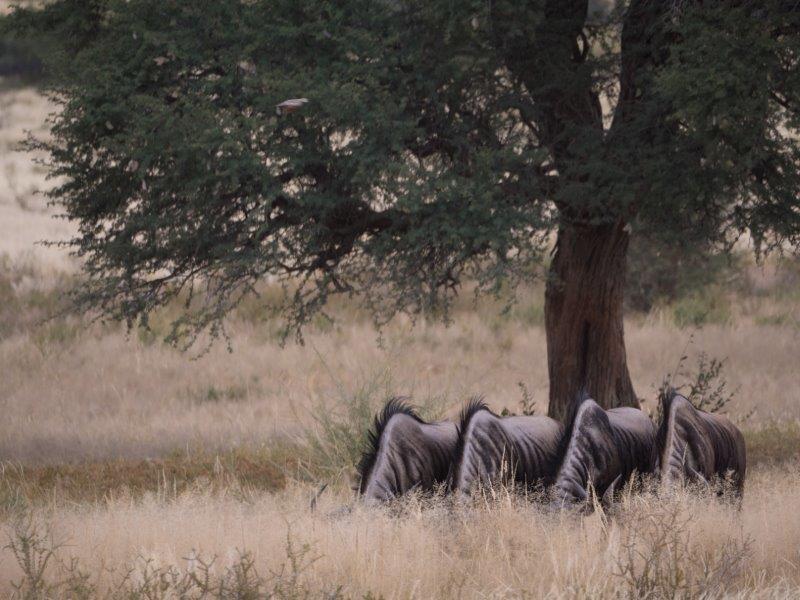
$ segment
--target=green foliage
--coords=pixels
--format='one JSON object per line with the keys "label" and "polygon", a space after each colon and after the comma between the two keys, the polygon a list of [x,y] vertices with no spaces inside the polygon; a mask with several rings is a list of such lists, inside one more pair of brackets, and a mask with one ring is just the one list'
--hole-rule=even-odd
{"label": "green foliage", "polygon": [[[285,286],[282,299],[264,299],[263,312],[283,315],[287,334],[312,321],[332,295],[360,301],[380,324],[399,311],[447,316],[452,298],[466,279],[477,281],[479,291],[496,293],[532,276],[553,231],[562,226],[589,226],[624,221],[639,235],[679,240],[685,234],[725,248],[747,231],[761,251],[798,241],[798,136],[800,85],[796,63],[800,24],[797,8],[779,0],[707,4],[631,2],[615,11],[591,10],[583,3],[441,1],[370,2],[220,1],[211,5],[183,0],[58,0],[39,10],[18,10],[0,28],[50,43],[46,66],[61,113],[54,118],[52,140],[31,143],[49,152],[54,174],[62,178],[52,197],[80,227],[69,247],[83,260],[90,281],[74,292],[79,306],[144,327],[153,311],[179,297],[183,304],[166,335],[170,341],[190,340],[202,329],[224,336],[223,318],[255,293],[256,282],[268,279]],[[296,111],[276,113],[276,104],[299,96],[310,100]]]}
{"label": "green foliage", "polygon": [[41,62],[38,58],[35,49],[29,44],[11,42],[0,38],[0,77],[7,77],[12,76],[21,77],[25,82],[34,81],[40,76],[42,67]]}
{"label": "green foliage", "polygon": [[331,403],[317,405],[313,411],[314,425],[306,431],[305,436],[309,454],[308,460],[310,474],[327,479],[351,475],[366,447],[367,434],[372,426],[374,417],[380,409],[382,404],[390,395],[386,390],[385,382],[377,377],[363,383],[355,390],[341,390]]}
{"label": "green foliage", "polygon": [[673,305],[672,310],[675,323],[680,327],[698,327],[708,323],[723,324],[729,322],[731,317],[730,308],[730,302],[724,291],[717,287],[704,287],[681,298]]}
{"label": "green foliage", "polygon": [[681,301],[694,294],[706,294],[711,292],[739,266],[733,261],[731,256],[714,249],[707,239],[696,239],[685,235],[678,239],[671,234],[664,238],[651,231],[633,231],[628,254],[625,299],[627,309],[639,312],[648,312],[657,306]]}
{"label": "green foliage", "polygon": [[709,358],[705,353],[701,353],[698,359],[697,369],[693,381],[689,382],[688,387],[687,398],[698,408],[707,412],[720,412],[733,398],[735,393],[727,390],[727,382],[722,375],[725,359]]}
{"label": "green foliage", "polygon": [[[395,395],[391,378],[388,372],[377,372],[366,377],[355,386],[346,386],[337,380],[337,393],[326,402],[318,404],[312,411],[313,425],[304,430],[302,442],[304,472],[295,474],[300,478],[317,482],[321,480],[327,482],[352,476],[363,452],[367,449],[368,432],[373,428],[375,416],[383,407],[387,400]],[[437,397],[428,397],[413,401],[415,408],[423,419],[436,420],[442,417],[444,399]]]}
{"label": "green foliage", "polygon": [[[724,412],[726,407],[733,399],[736,392],[728,389],[728,383],[723,371],[726,360],[708,356],[705,352],[701,352],[698,357],[696,369],[692,372],[686,368],[687,355],[683,354],[678,361],[674,370],[665,377],[658,391],[659,400],[673,390],[681,393],[698,409],[711,413]],[[742,420],[747,419],[750,415],[745,415]]]}

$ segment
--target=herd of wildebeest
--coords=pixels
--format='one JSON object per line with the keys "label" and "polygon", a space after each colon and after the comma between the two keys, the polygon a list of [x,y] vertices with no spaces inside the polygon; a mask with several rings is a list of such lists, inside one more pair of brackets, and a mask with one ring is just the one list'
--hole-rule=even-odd
{"label": "herd of wildebeest", "polygon": [[745,441],[740,431],[727,417],[698,410],[683,396],[672,390],[661,397],[661,419],[658,426],[639,408],[603,409],[585,393],[575,402],[564,424],[547,416],[498,416],[480,399],[471,400],[461,413],[460,422],[425,422],[401,399],[391,399],[376,418],[368,447],[359,466],[359,495],[369,503],[388,501],[415,489],[424,492],[439,490],[463,498],[481,489],[494,489],[499,484],[527,490],[539,489],[535,497],[546,499],[553,508],[568,507],[589,509],[599,503],[607,506],[624,487],[648,479],[658,481],[662,489],[687,484],[711,485],[719,492],[741,500],[746,470]]}

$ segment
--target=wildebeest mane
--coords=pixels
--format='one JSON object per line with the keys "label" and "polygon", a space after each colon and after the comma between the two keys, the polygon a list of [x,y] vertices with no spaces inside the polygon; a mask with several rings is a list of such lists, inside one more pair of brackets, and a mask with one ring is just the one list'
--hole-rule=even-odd
{"label": "wildebeest mane", "polygon": [[464,453],[464,447],[466,443],[466,438],[465,433],[472,419],[480,412],[486,411],[495,416],[497,416],[489,407],[485,401],[484,395],[475,395],[469,399],[467,403],[462,409],[459,416],[459,422],[457,426],[457,442],[454,454],[456,458],[453,468],[451,483],[456,480],[462,467],[462,460]]}
{"label": "wildebeest mane", "polygon": [[398,414],[402,414],[412,418],[420,423],[425,423],[407,402],[407,397],[392,397],[387,402],[382,411],[375,417],[372,428],[367,435],[366,447],[357,466],[357,472],[360,479],[358,487],[360,494],[364,491],[363,487],[369,476],[375,464],[378,452],[381,435],[392,417]]}
{"label": "wildebeest mane", "polygon": [[487,411],[494,416],[498,416],[491,410],[485,401],[484,396],[477,395],[472,397],[462,409],[459,416],[459,423],[457,427],[458,436],[458,440],[456,448],[455,456],[462,457],[465,442],[465,438],[464,434],[471,421],[475,415],[482,411]]}
{"label": "wildebeest mane", "polygon": [[669,387],[663,391],[659,399],[660,403],[661,416],[656,435],[656,448],[659,449],[657,459],[660,465],[661,459],[661,454],[660,449],[664,448],[667,440],[669,423],[669,416],[674,398],[679,395],[678,391],[673,387]]}
{"label": "wildebeest mane", "polygon": [[564,423],[564,432],[559,443],[557,454],[560,462],[565,457],[569,444],[573,434],[576,418],[580,408],[584,402],[592,398],[584,387],[579,394],[578,398],[568,408]]}

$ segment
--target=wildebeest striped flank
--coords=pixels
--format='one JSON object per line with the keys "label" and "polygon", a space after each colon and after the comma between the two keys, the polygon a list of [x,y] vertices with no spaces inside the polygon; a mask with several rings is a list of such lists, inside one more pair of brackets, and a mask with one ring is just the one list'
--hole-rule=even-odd
{"label": "wildebeest striped flank", "polygon": [[545,416],[513,416],[501,417],[492,412],[480,398],[474,398],[462,411],[459,428],[459,439],[451,488],[457,493],[468,494],[477,485],[507,484],[512,482],[527,486],[552,484],[559,464],[558,448],[564,427],[557,421]]}
{"label": "wildebeest striped flank", "polygon": [[374,428],[369,435],[368,446],[357,468],[360,476],[359,493],[366,501],[385,501],[399,496],[413,489],[430,491],[438,484],[446,483],[450,474],[457,443],[457,426],[450,422],[425,423],[400,397],[389,400],[382,411],[375,419]]}
{"label": "wildebeest striped flank", "polygon": [[658,468],[663,485],[680,482],[691,481],[711,482],[715,477],[729,477],[734,491],[741,497],[746,473],[746,451],[744,439],[739,429],[726,416],[704,412],[695,408],[687,398],[672,390],[663,395],[661,400],[662,420],[658,430]]}
{"label": "wildebeest striped flank", "polygon": [[604,410],[593,400],[585,395],[573,408],[573,415],[569,420],[562,444],[562,460],[553,488],[554,503],[561,505],[577,504],[588,500],[590,488],[599,498],[625,485],[634,473],[644,474],[653,472],[656,464],[656,431],[651,421],[641,410],[634,408],[618,408]]}

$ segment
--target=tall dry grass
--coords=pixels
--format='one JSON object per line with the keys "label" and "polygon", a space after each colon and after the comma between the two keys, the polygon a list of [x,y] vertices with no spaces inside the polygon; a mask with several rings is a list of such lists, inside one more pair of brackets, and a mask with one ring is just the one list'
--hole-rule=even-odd
{"label": "tall dry grass", "polygon": [[[95,505],[36,509],[23,526],[47,533],[44,546],[60,546],[42,578],[48,586],[70,585],[68,566],[76,559],[99,597],[108,590],[135,592],[149,573],[167,573],[164,591],[183,589],[191,597],[184,578],[215,558],[211,571],[212,581],[241,566],[243,553],[258,571],[247,584],[248,590],[269,589],[276,584],[275,573],[284,575],[294,553],[307,546],[288,597],[319,597],[339,591],[340,597],[427,598],[602,598],[795,597],[799,594],[800,520],[795,509],[800,486],[800,472],[795,465],[791,470],[760,472],[751,479],[742,510],[695,494],[680,493],[670,498],[629,494],[611,515],[548,514],[529,503],[508,495],[476,506],[462,508],[410,499],[392,511],[358,507],[350,514],[331,515],[348,497],[338,493],[323,497],[314,513],[308,509],[312,488],[297,486],[275,495],[257,493],[244,498],[193,491],[167,501],[154,496],[139,502],[121,500]],[[0,580],[26,584],[22,569],[7,548],[0,564]]]}

